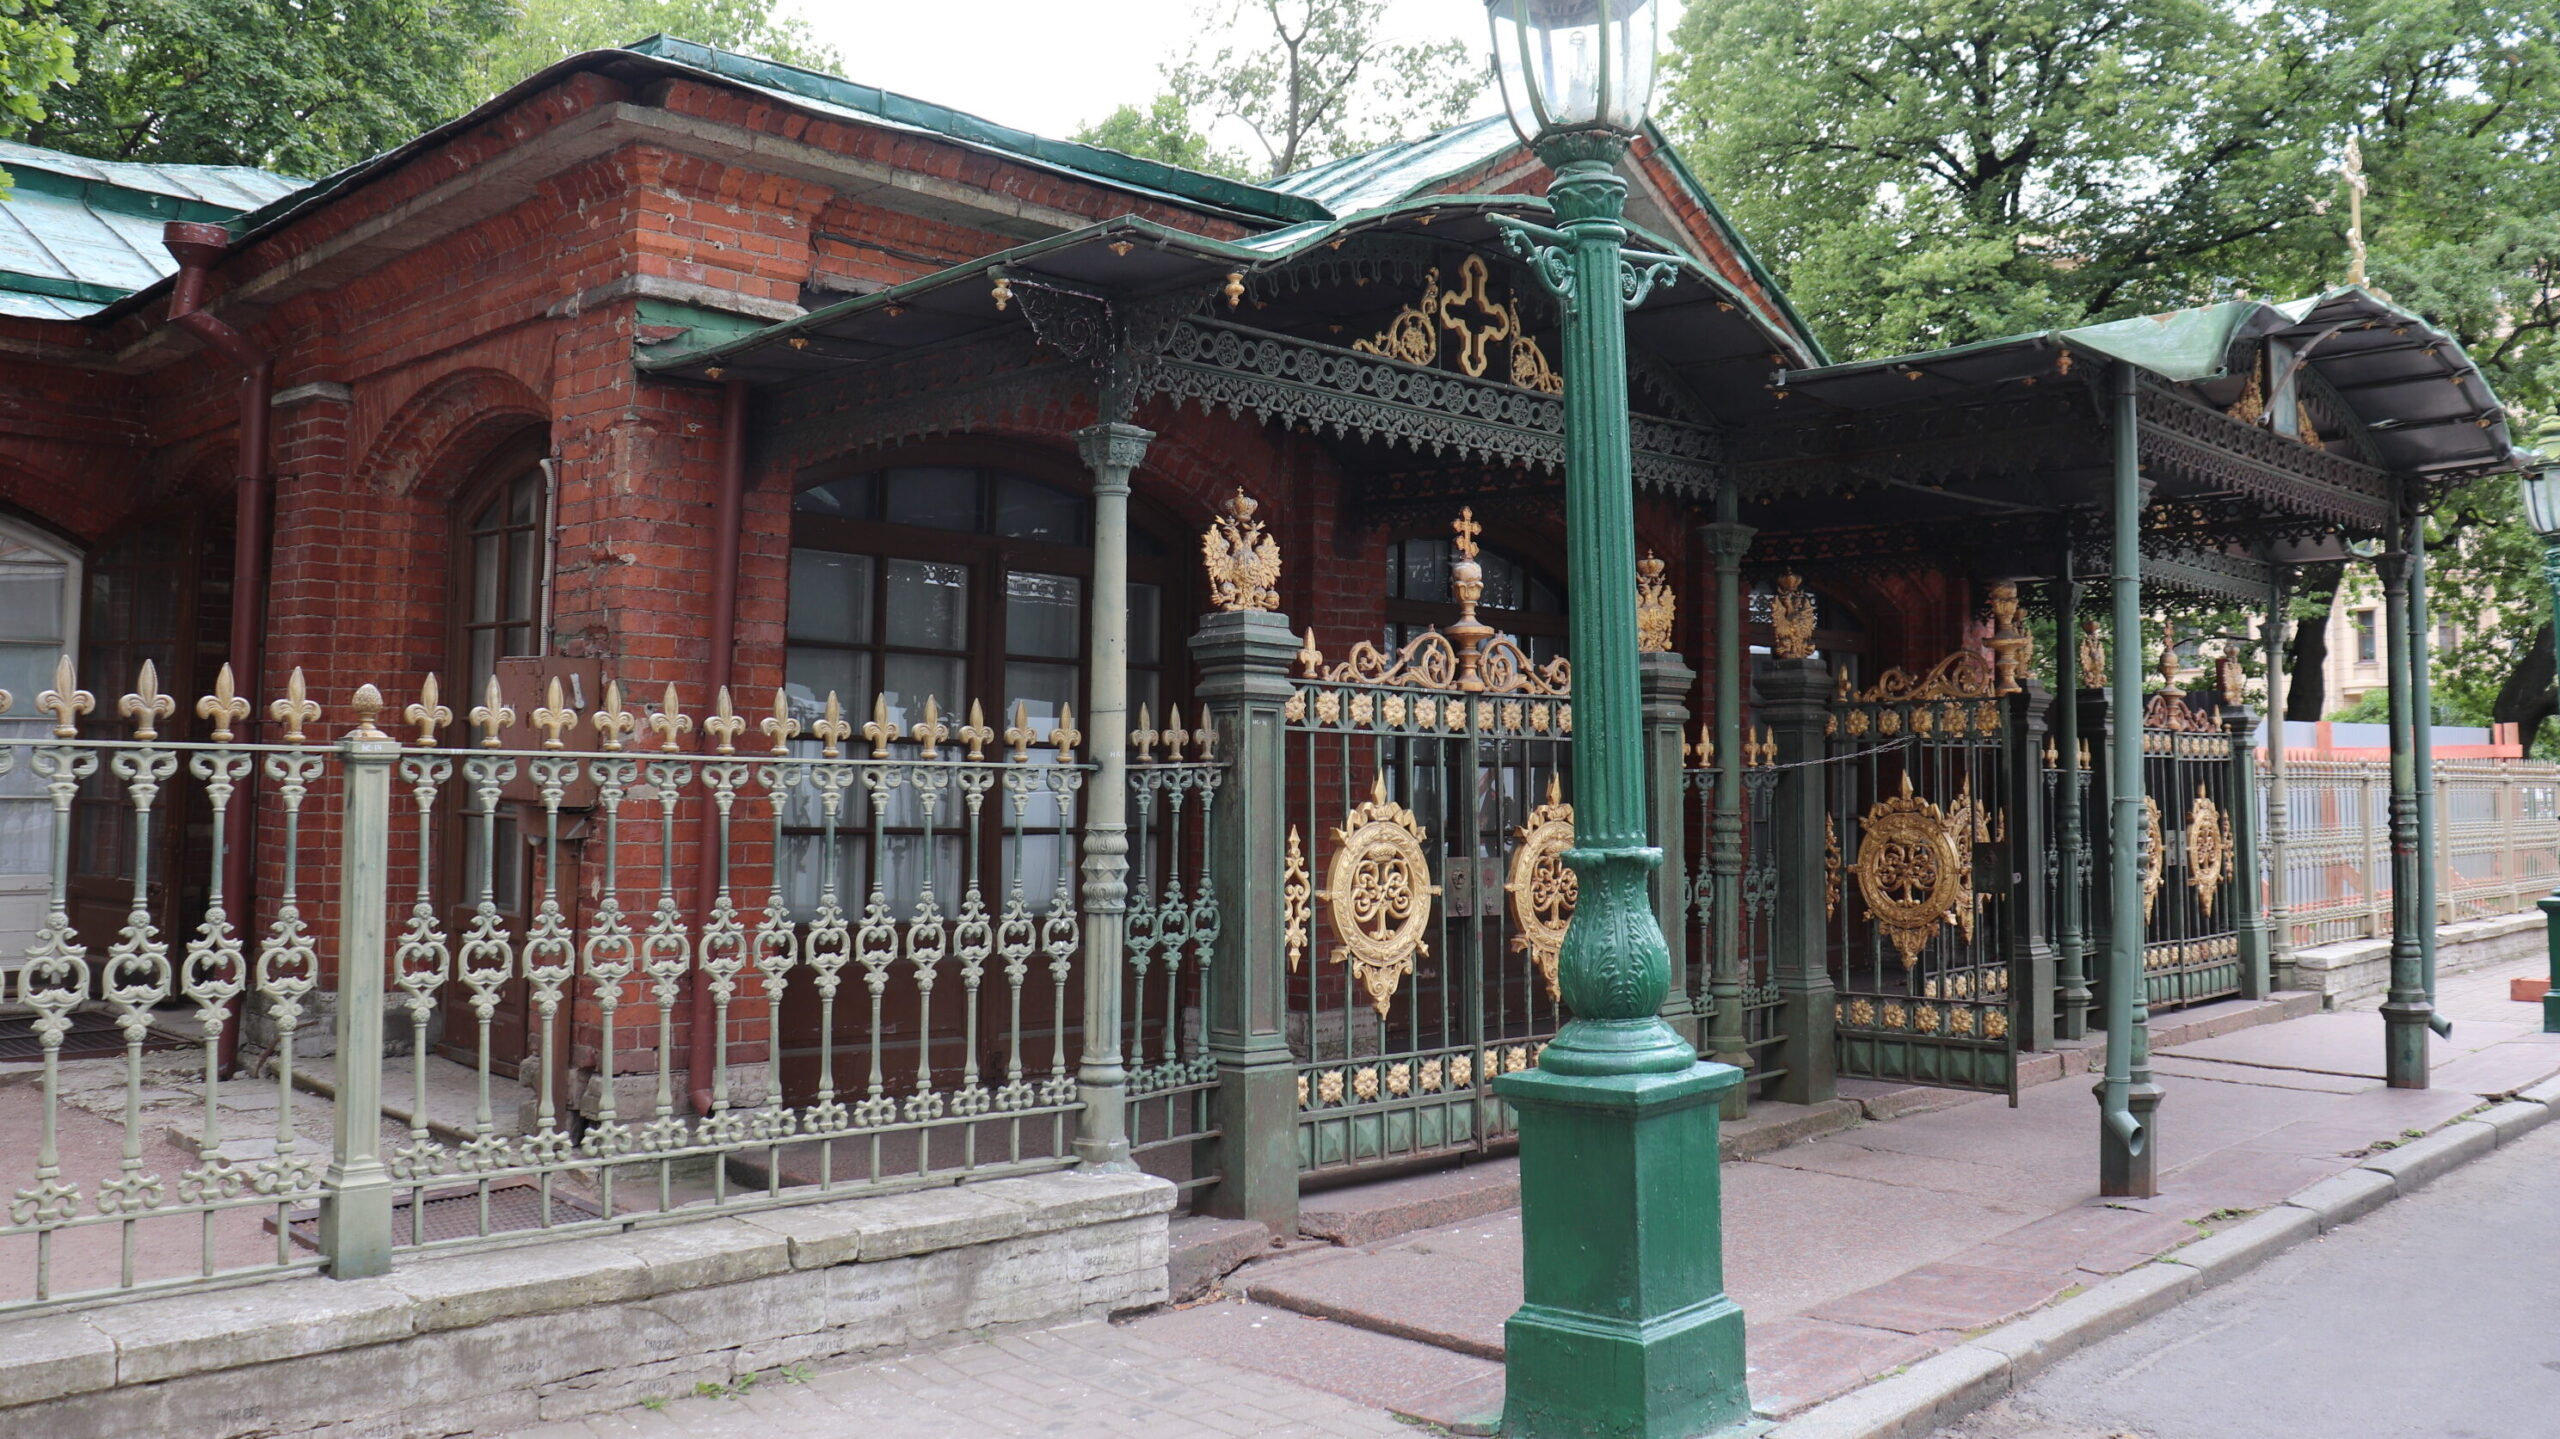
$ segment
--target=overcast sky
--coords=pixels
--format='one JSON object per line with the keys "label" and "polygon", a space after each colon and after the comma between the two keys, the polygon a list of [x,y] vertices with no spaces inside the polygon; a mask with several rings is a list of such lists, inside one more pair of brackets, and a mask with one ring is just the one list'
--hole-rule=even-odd
{"label": "overcast sky", "polygon": [[[843,55],[846,77],[1045,135],[1061,138],[1126,103],[1142,103],[1157,93],[1159,66],[1186,51],[1200,0],[1090,0],[1081,6],[1045,0],[785,0]],[[1483,0],[1390,0],[1392,37],[1399,40],[1466,39],[1481,52],[1487,42]],[[1669,0],[1662,25],[1666,35],[1680,12],[1678,0]],[[1489,92],[1483,106],[1489,114],[1500,104]]]}

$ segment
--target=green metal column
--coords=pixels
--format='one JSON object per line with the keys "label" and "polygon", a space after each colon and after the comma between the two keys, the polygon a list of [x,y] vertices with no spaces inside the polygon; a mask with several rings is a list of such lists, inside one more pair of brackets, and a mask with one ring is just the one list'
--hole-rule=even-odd
{"label": "green metal column", "polygon": [[1201,1200],[1208,1214],[1263,1221],[1278,1237],[1296,1234],[1298,1197],[1296,1062],[1286,1042],[1286,924],[1280,875],[1285,871],[1285,705],[1293,690],[1287,671],[1299,646],[1286,617],[1273,612],[1217,612],[1204,618],[1190,645],[1201,675],[1196,690],[1230,770],[1212,815],[1207,862],[1217,877],[1218,937],[1205,1004],[1206,1048],[1219,1069],[1217,1104],[1221,1180]]}
{"label": "green metal column", "polygon": [[2147,986],[2143,967],[2144,927],[2141,904],[2142,855],[2146,841],[2143,819],[2142,691],[2139,524],[2145,500],[2140,474],[2136,370],[2121,361],[2113,370],[2111,420],[2114,478],[2112,502],[2112,673],[2109,736],[2111,835],[2108,858],[2110,914],[2106,983],[2106,1068],[2101,1085],[2101,1194],[2113,1197],[2151,1197],[2157,1193],[2155,1114],[2162,1094],[2149,1075]]}
{"label": "green metal column", "polygon": [[[1741,562],[1756,532],[1737,522],[1738,492],[1729,482],[1719,487],[1716,503],[1718,522],[1701,530],[1716,569],[1715,752],[1716,779],[1709,834],[1710,975],[1709,1058],[1747,1070],[1750,1063],[1744,1012],[1746,983],[1743,971],[1741,877],[1744,855],[1744,794],[1743,667]],[[1747,1110],[1747,1083],[1734,1088],[1725,1103],[1724,1118],[1739,1119]]]}
{"label": "green metal column", "polygon": [[[1829,805],[1826,726],[1833,683],[1824,659],[1810,658],[1769,660],[1759,680],[1760,716],[1774,743],[1779,772],[1774,793],[1773,831],[1777,879],[1771,937],[1772,977],[1781,1001],[1778,1066],[1785,1071],[1773,1084],[1772,1097],[1786,1103],[1815,1104],[1837,1097],[1836,1001],[1829,956],[1825,860],[1826,820]],[[1733,783],[1740,788],[1740,764],[1737,756]]]}
{"label": "green metal column", "polygon": [[2277,991],[2294,988],[2293,941],[2290,918],[2288,841],[2290,820],[2286,749],[2287,660],[2290,627],[2290,567],[2278,563],[2271,568],[2272,579],[2266,623],[2267,751],[2266,821],[2264,828],[2268,881],[2264,912],[2270,985]]}
{"label": "green metal column", "polygon": [[1696,673],[1677,653],[1648,652],[1640,655],[1640,687],[1643,697],[1649,833],[1664,859],[1654,878],[1654,908],[1666,940],[1671,979],[1660,1014],[1682,1038],[1695,1043],[1702,1039],[1703,1015],[1696,999],[1688,947],[1685,753],[1689,715],[1686,699],[1696,682]]}
{"label": "green metal column", "polygon": [[2059,701],[2055,706],[2058,806],[2056,843],[2059,903],[2056,961],[2060,996],[2056,1017],[2056,1037],[2074,1041],[2086,1036],[2091,999],[2086,964],[2089,915],[2080,879],[2086,845],[2083,832],[2080,703],[2083,678],[2080,673],[2077,623],[2084,588],[2076,572],[2073,551],[2066,540],[2056,602],[2056,670]]}
{"label": "green metal column", "polygon": [[391,777],[401,746],[374,724],[383,702],[372,684],[361,686],[354,700],[358,726],[338,743],[345,784],[341,842],[336,1027],[337,1088],[332,1155],[325,1170],[318,1223],[320,1249],[332,1277],[346,1279],[384,1275],[391,1267],[394,1195],[391,1176],[380,1155]]}
{"label": "green metal column", "polygon": [[2233,778],[2229,810],[2235,902],[2234,922],[2241,953],[2241,998],[2265,999],[2271,991],[2267,933],[2260,896],[2261,854],[2259,845],[2256,770],[2255,764],[2257,715],[2244,705],[2226,705],[2221,713],[2233,751]]}
{"label": "green metal column", "polygon": [[2428,1025],[2438,1035],[2450,1035],[2451,1022],[2433,1009],[2437,985],[2437,948],[2440,923],[2438,887],[2437,808],[2432,734],[2434,710],[2432,700],[2432,628],[2428,595],[2430,561],[2427,548],[2425,514],[2413,506],[2409,521],[2409,601],[2411,641],[2409,661],[2412,755],[2417,856],[2416,870],[2422,986],[2430,1006]]}
{"label": "green metal column", "polygon": [[1142,462],[1153,433],[1133,425],[1105,422],[1078,432],[1079,453],[1094,476],[1095,518],[1090,611],[1088,690],[1091,708],[1087,723],[1095,769],[1086,779],[1082,836],[1084,1007],[1078,1089],[1083,1107],[1074,1144],[1082,1168],[1099,1171],[1132,1170],[1127,1129],[1127,1081],[1121,1046],[1124,939],[1128,865],[1127,812],[1128,506],[1132,471]]}
{"label": "green metal column", "polygon": [[[2007,874],[1985,876],[2010,895],[2010,966],[2013,994],[2024,994],[2024,1004],[2015,1010],[2018,1049],[2048,1049],[2058,1037],[2056,954],[2049,940],[2050,924],[2043,873],[2046,825],[2044,750],[2051,697],[2032,675],[2023,675],[2020,692],[2006,699],[2008,734],[2003,756],[2012,804],[2006,851],[2011,864]],[[2058,784],[2070,780],[2068,768],[2061,768]]]}
{"label": "green metal column", "polygon": [[[2536,903],[2546,917],[2546,945],[2550,986],[2543,999],[2543,1033],[2560,1033],[2560,887]],[[2552,596],[2551,616],[2556,643],[2560,643],[2560,538],[2544,540],[2544,575]],[[2546,422],[2542,435],[2550,436],[2558,422]]]}
{"label": "green metal column", "polygon": [[2415,872],[2419,861],[2416,814],[2408,591],[2410,513],[2396,498],[2393,526],[2383,553],[2375,560],[2384,590],[2391,777],[2390,820],[2393,925],[2389,992],[2381,1008],[2386,1028],[2386,1081],[2392,1088],[2429,1088],[2428,1026],[2433,1011],[2424,987],[2423,954],[2419,940],[2421,891]]}
{"label": "green metal column", "polygon": [[1506,1325],[1505,1431],[1516,1439],[1673,1439],[1748,1420],[1743,1313],[1723,1291],[1717,1139],[1721,1096],[1743,1078],[1735,1067],[1707,1062],[1660,1017],[1670,962],[1648,887],[1661,855],[1646,844],[1624,311],[1676,271],[1671,257],[1624,255],[1624,135],[1579,132],[1540,146],[1556,177],[1548,192],[1559,229],[1503,221],[1505,240],[1556,298],[1562,312],[1570,630],[1574,676],[1577,847],[1566,856],[1579,878],[1578,903],[1559,956],[1561,994],[1572,1015],[1533,1069],[1501,1076],[1496,1092],[1515,1108],[1521,1143],[1524,1303]]}

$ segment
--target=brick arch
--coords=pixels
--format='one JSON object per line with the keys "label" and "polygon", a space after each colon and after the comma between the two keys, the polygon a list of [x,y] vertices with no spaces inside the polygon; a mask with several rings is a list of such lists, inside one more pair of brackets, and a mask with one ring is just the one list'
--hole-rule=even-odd
{"label": "brick arch", "polygon": [[116,503],[117,495],[107,487],[82,484],[67,474],[23,456],[0,457],[0,512],[44,531],[82,551],[92,548],[118,521],[128,506]]}
{"label": "brick arch", "polygon": [[354,489],[363,492],[441,501],[500,445],[529,426],[551,422],[550,406],[519,377],[501,370],[478,368],[451,373],[424,384],[383,423],[354,476]]}

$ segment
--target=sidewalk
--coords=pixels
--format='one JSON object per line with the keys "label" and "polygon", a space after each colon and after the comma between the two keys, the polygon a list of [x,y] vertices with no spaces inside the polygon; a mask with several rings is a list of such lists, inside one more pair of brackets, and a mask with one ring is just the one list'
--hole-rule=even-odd
{"label": "sidewalk", "polygon": [[[2164,1193],[2146,1202],[2095,1199],[2095,1109],[2083,1076],[2031,1088],[2012,1111],[1996,1096],[1976,1097],[1725,1163],[1726,1282],[1748,1317],[1754,1405],[1771,1419],[1801,1412],[2239,1221],[2366,1158],[2560,1072],[2560,1037],[2539,1034],[2539,1007],[2508,1002],[2507,978],[2539,969],[2516,963],[2445,980],[2439,1002],[2456,1032],[2434,1043],[2433,1089],[2395,1092],[2381,1085],[2381,1022],[2373,1011],[2316,1015],[2166,1046],[2157,1057]],[[1297,1243],[1237,1270],[1206,1300],[1113,1326],[1090,1325],[833,1372],[739,1397],[672,1398],[664,1408],[536,1430],[542,1439],[632,1435],[1030,1435],[1412,1434],[1414,1421],[1483,1434],[1500,1411],[1502,1323],[1520,1302],[1519,1213],[1511,1209],[1349,1244]],[[1447,1196],[1453,1182],[1434,1176],[1395,1183]]]}

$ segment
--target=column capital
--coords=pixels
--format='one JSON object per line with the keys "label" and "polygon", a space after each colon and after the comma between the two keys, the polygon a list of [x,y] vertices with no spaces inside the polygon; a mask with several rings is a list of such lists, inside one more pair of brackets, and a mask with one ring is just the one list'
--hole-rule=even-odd
{"label": "column capital", "polygon": [[1738,561],[1746,554],[1757,532],[1754,527],[1736,522],[1718,522],[1700,526],[1698,532],[1706,540],[1711,556],[1720,561]]}
{"label": "column capital", "polygon": [[1125,473],[1143,463],[1149,445],[1155,436],[1154,432],[1135,425],[1118,422],[1103,422],[1077,431],[1078,452],[1083,462],[1101,478],[1108,472],[1117,472],[1125,483]]}

